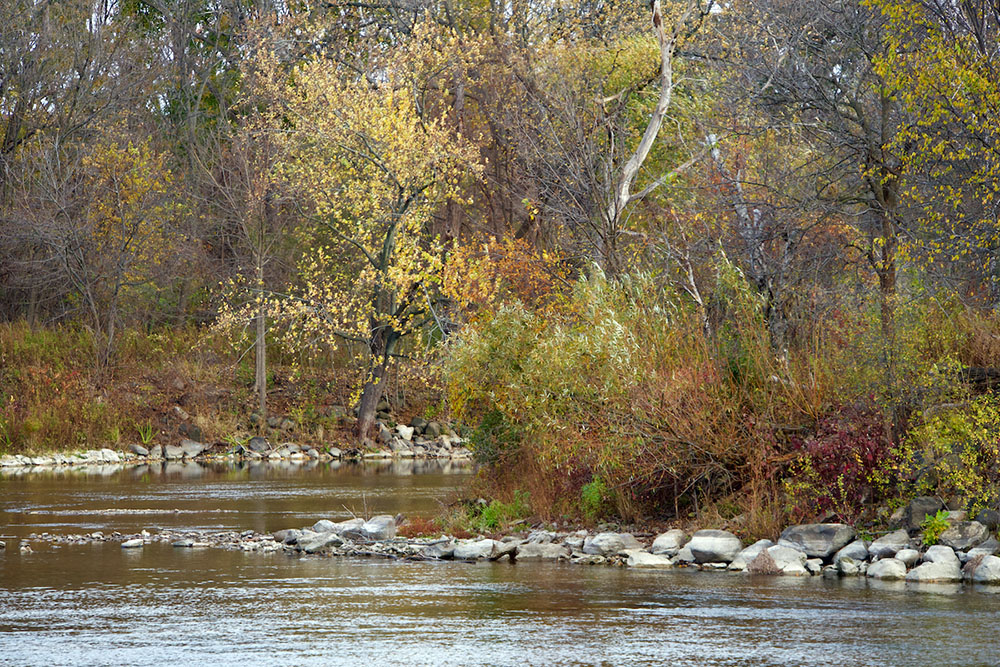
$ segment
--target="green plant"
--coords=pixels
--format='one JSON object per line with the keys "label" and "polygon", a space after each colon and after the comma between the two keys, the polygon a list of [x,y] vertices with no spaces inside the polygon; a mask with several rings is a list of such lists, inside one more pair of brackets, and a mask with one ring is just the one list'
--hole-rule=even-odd
{"label": "green plant", "polygon": [[136,423],[135,425],[141,442],[143,446],[147,446],[151,443],[153,436],[153,428],[151,423],[147,422],[143,425]]}
{"label": "green plant", "polygon": [[506,503],[499,500],[494,500],[474,513],[470,521],[471,528],[480,532],[494,532],[508,528],[512,523],[530,516],[530,508],[528,494],[517,489],[513,495],[513,499]]}
{"label": "green plant", "polygon": [[581,488],[581,510],[586,517],[592,520],[599,518],[607,512],[610,504],[610,490],[602,478],[596,477]]}
{"label": "green plant", "polygon": [[940,510],[934,516],[926,515],[924,520],[921,524],[922,534],[922,541],[925,546],[931,546],[937,544],[941,534],[948,528],[948,520],[949,512],[946,510]]}

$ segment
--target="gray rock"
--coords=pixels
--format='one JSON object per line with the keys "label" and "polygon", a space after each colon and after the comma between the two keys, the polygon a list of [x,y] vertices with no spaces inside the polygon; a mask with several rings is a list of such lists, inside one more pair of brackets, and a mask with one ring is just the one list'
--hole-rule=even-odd
{"label": "gray rock", "polygon": [[910,571],[906,576],[906,581],[927,583],[936,582],[957,582],[962,580],[962,575],[960,566],[956,557],[955,562],[925,562],[919,566]]}
{"label": "gray rock", "polygon": [[410,425],[414,430],[414,434],[422,434],[428,425],[428,421],[423,418],[418,416],[414,416],[410,421]]}
{"label": "gray rock", "polygon": [[331,531],[351,539],[367,539],[362,530],[366,520],[358,518],[348,520],[334,523]]}
{"label": "gray rock", "polygon": [[142,547],[145,544],[141,538],[135,538],[122,542],[121,547],[125,549],[138,548]]}
{"label": "gray rock", "polygon": [[801,551],[809,557],[816,557],[827,559],[853,540],[856,534],[854,529],[846,524],[834,523],[822,523],[799,525],[788,527],[781,534],[777,545],[789,547]]}
{"label": "gray rock", "polygon": [[4,541],[0,541],[0,551],[5,550],[6,548],[6,544]]}
{"label": "gray rock", "polygon": [[631,534],[625,533],[620,533],[604,532],[591,537],[586,538],[582,549],[585,554],[605,556],[619,554],[629,550],[640,549],[642,545]]}
{"label": "gray rock", "polygon": [[883,580],[900,580],[905,578],[906,574],[906,567],[904,563],[894,558],[884,558],[868,566],[866,577]]}
{"label": "gray rock", "polygon": [[530,533],[526,541],[528,544],[549,544],[556,541],[557,535],[552,532],[540,530],[535,530]]}
{"label": "gray rock", "polygon": [[149,450],[148,458],[152,459],[157,460],[164,458],[163,446],[157,445],[153,445]]}
{"label": "gray rock", "polygon": [[837,561],[836,566],[838,572],[840,576],[848,577],[851,576],[858,576],[863,573],[861,568],[862,562],[856,560],[850,556],[844,555]]}
{"label": "gray rock", "polygon": [[568,559],[571,554],[570,548],[564,545],[548,543],[529,543],[522,543],[515,549],[515,556],[516,560],[547,560]]}
{"label": "gray rock", "polygon": [[976,515],[975,520],[984,525],[991,531],[996,531],[1000,525],[1000,511],[994,509],[988,508],[982,510]]}
{"label": "gray rock", "polygon": [[181,460],[184,456],[184,451],[181,447],[174,445],[166,445],[164,448],[164,458],[168,460]]}
{"label": "gray rock", "polygon": [[272,447],[265,437],[255,436],[248,441],[247,447],[250,451],[262,454],[268,452]]}
{"label": "gray rock", "polygon": [[432,439],[436,439],[441,435],[442,431],[440,423],[434,421],[430,421],[426,426],[424,433],[428,438]]}
{"label": "gray rock", "polygon": [[297,544],[298,538],[302,535],[302,531],[295,529],[286,529],[284,530],[275,531],[272,535],[275,542],[291,545]]}
{"label": "gray rock", "polygon": [[441,559],[451,559],[454,554],[456,544],[454,539],[447,539],[434,542],[424,547],[419,551],[420,555],[426,558]]}
{"label": "gray rock", "polygon": [[928,563],[944,563],[959,566],[960,562],[954,550],[949,547],[942,545],[935,545],[928,548],[922,557],[923,562]]}
{"label": "gray rock", "polygon": [[394,517],[389,515],[381,515],[372,518],[361,526],[361,531],[366,539],[378,541],[392,539],[396,534],[396,523]]}
{"label": "gray rock", "polygon": [[306,451],[306,455],[311,459],[320,459],[320,454],[318,450],[314,448],[310,448]]}
{"label": "gray rock", "polygon": [[1000,558],[992,555],[986,555],[979,563],[973,572],[971,578],[973,582],[983,584],[1000,584]]}
{"label": "gray rock", "polygon": [[895,558],[901,561],[909,568],[913,567],[920,558],[920,553],[916,550],[907,548],[899,551],[895,554]]}
{"label": "gray rock", "polygon": [[819,558],[810,558],[805,563],[805,567],[809,574],[813,575],[817,575],[821,573],[823,569],[823,559]]}
{"label": "gray rock", "polygon": [[667,569],[673,567],[673,563],[670,557],[660,554],[653,554],[639,550],[630,550],[628,554],[626,565],[633,568],[662,569]]}
{"label": "gray rock", "polygon": [[317,553],[330,550],[344,545],[345,541],[343,537],[336,533],[332,532],[325,532],[301,537],[297,543],[297,547],[302,551],[309,554]]}
{"label": "gray rock", "polygon": [[742,549],[742,544],[738,537],[728,531],[716,530],[700,530],[695,532],[687,546],[690,550],[696,562],[701,563],[721,562],[730,563]]}
{"label": "gray rock", "polygon": [[750,562],[752,562],[761,551],[775,545],[771,540],[762,539],[740,551],[727,568],[734,571],[741,571],[746,569]]}
{"label": "gray rock", "polygon": [[328,455],[334,459],[341,459],[343,455],[342,451],[338,448],[334,447],[330,447],[327,451]]}
{"label": "gray rock", "polygon": [[177,540],[172,543],[172,547],[185,548],[190,548],[194,546],[195,542],[193,539],[187,538],[182,538],[184,539]]}
{"label": "gray rock", "polygon": [[378,428],[379,433],[378,434],[379,440],[383,445],[387,445],[391,442],[393,438],[393,434],[391,430],[384,423],[379,423]]}
{"label": "gray rock", "polygon": [[1000,541],[991,537],[978,545],[967,552],[970,559],[979,556],[996,555],[1000,550]]}
{"label": "gray rock", "polygon": [[799,576],[809,574],[805,568],[805,563],[807,559],[807,554],[797,549],[783,545],[779,542],[777,545],[767,548],[767,552],[773,561],[776,568],[780,570],[782,574],[788,575]]}
{"label": "gray rock", "polygon": [[143,457],[149,457],[149,450],[145,447],[141,445],[134,443],[129,445],[130,451],[138,456]]}
{"label": "gray rock", "polygon": [[337,529],[338,524],[332,521],[325,519],[321,519],[312,525],[312,531],[319,533],[338,532]]}
{"label": "gray rock", "polygon": [[200,442],[188,439],[183,439],[180,444],[180,446],[183,451],[185,457],[190,458],[194,458],[202,454],[206,450],[206,445]]}
{"label": "gray rock", "polygon": [[905,507],[903,514],[904,528],[909,531],[915,531],[920,529],[927,516],[933,516],[940,510],[944,508],[943,504],[938,498],[927,496],[920,496],[911,500]]}
{"label": "gray rock", "polygon": [[677,554],[672,560],[676,563],[678,562],[691,563],[695,562],[695,558],[689,546],[684,546]]}
{"label": "gray rock", "polygon": [[941,533],[938,543],[947,546],[957,550],[965,551],[978,545],[989,538],[989,531],[984,525],[976,521],[963,521],[954,524]]}
{"label": "gray rock", "polygon": [[453,558],[457,560],[477,560],[493,558],[500,548],[500,543],[495,540],[489,539],[483,539],[481,540],[463,540],[458,542],[455,546],[453,552]]}
{"label": "gray rock", "polygon": [[863,562],[867,560],[869,556],[869,552],[863,540],[857,539],[845,546],[834,555],[833,561],[836,565],[842,557],[849,557],[858,562]]}
{"label": "gray rock", "polygon": [[874,558],[889,558],[895,555],[896,552],[909,547],[909,536],[907,532],[901,529],[890,533],[875,540],[868,546],[869,555]]}
{"label": "gray rock", "polygon": [[683,530],[673,529],[657,536],[653,542],[650,551],[653,554],[672,556],[676,555],[684,545],[688,542],[689,538]]}
{"label": "gray rock", "polygon": [[102,448],[100,451],[102,459],[106,463],[118,463],[122,460],[118,453],[110,449],[106,448]]}

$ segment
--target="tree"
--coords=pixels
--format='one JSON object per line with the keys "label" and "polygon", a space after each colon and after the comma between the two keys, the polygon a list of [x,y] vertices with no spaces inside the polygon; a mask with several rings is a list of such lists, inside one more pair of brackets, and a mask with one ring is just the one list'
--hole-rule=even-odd
{"label": "tree", "polygon": [[422,115],[412,94],[417,65],[448,53],[448,38],[431,34],[390,52],[376,80],[355,77],[339,69],[334,62],[318,57],[295,69],[281,96],[284,102],[279,125],[271,129],[286,136],[294,159],[286,164],[286,175],[308,202],[302,212],[308,222],[310,246],[300,265],[301,286],[279,306],[295,331],[332,347],[340,340],[363,344],[368,361],[359,401],[358,437],[363,440],[373,428],[376,406],[382,395],[387,369],[403,338],[417,332],[431,320],[432,296],[442,264],[443,248],[426,231],[437,207],[460,196],[463,180],[479,175],[478,155],[471,145],[456,135],[441,116]]}

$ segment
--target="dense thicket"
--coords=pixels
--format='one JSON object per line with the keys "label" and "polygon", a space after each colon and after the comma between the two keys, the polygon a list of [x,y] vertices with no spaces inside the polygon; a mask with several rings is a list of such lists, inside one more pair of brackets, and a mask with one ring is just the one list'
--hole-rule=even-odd
{"label": "dense thicket", "polygon": [[[995,376],[1000,275],[997,195],[1000,95],[997,4],[929,0],[687,0],[503,3],[380,0],[372,3],[253,0],[3,0],[0,6],[0,316],[5,322],[0,373],[0,447],[57,446],[35,414],[48,398],[30,385],[31,368],[48,367],[82,404],[120,395],[138,350],[176,350],[167,340],[211,339],[198,358],[236,370],[214,380],[240,387],[229,407],[264,416],[277,393],[268,354],[293,381],[321,365],[338,379],[338,400],[358,407],[355,438],[368,439],[390,378],[419,385],[426,409],[448,411],[470,429],[490,494],[529,490],[537,512],[676,516],[710,509],[756,530],[789,513],[872,517],[905,494],[935,491],[971,508],[995,504],[996,403],[977,396]],[[78,438],[124,437],[114,415],[98,408]],[[79,354],[69,363],[56,340]]]}

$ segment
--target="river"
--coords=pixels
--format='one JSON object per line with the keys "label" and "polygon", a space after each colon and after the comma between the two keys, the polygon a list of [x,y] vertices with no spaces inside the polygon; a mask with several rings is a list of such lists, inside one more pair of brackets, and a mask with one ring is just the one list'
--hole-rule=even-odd
{"label": "river", "polygon": [[455,465],[406,461],[397,463],[345,464],[168,465],[151,468],[116,468],[0,475],[0,532],[8,548],[0,554],[0,665],[171,665],[175,664],[414,665],[993,665],[1000,664],[1000,596],[985,588],[923,587],[844,580],[772,578],[690,571],[652,571],[542,563],[459,563],[317,558],[206,549],[177,549],[161,543],[126,551],[113,542],[73,546],[31,540],[35,553],[21,554],[18,546],[30,533],[131,532],[164,528],[273,530],[366,513],[430,515],[470,477],[471,469]]}

